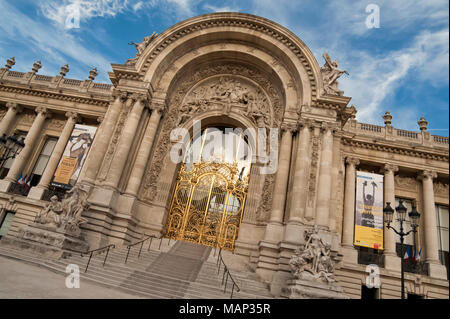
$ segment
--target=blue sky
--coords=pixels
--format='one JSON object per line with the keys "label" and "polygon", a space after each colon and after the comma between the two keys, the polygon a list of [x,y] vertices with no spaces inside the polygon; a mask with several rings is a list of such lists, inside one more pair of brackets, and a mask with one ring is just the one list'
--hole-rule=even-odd
{"label": "blue sky", "polygon": [[[7,58],[14,56],[17,62],[12,70],[29,71],[36,60],[41,60],[43,66],[39,74],[56,75],[62,65],[68,63],[70,68],[67,78],[86,79],[91,68],[97,67],[99,74],[95,81],[110,83],[107,72],[111,70],[110,63],[122,63],[135,56],[135,48],[127,42],[140,42],[142,38],[155,32],[160,33],[176,23],[188,18],[205,13],[224,11],[233,11],[254,14],[270,19],[288,28],[304,41],[314,54],[319,64],[323,65],[322,53],[327,50],[333,60],[337,59],[340,68],[348,71],[350,75],[339,78],[340,86],[358,109],[357,120],[364,122],[383,125],[382,115],[387,109],[394,115],[393,125],[398,128],[418,130],[417,120],[423,115],[429,122],[429,129],[432,134],[449,136],[449,0],[412,1],[408,0],[375,0],[365,1],[343,0],[336,1],[306,0],[297,1],[293,0],[206,1],[198,0],[0,0],[0,63],[4,64]],[[80,9],[80,28],[65,29],[66,7],[78,2]],[[368,15],[365,10],[368,4],[377,4],[380,9],[380,28],[367,29],[365,22]]]}

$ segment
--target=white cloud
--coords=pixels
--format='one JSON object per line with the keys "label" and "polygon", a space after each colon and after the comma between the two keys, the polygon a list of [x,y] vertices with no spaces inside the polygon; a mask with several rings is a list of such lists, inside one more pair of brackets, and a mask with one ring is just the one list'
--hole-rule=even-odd
{"label": "white cloud", "polygon": [[[59,67],[67,62],[66,56],[86,67],[85,71],[71,72],[86,78],[90,68],[96,67],[103,72],[103,76],[98,76],[103,80],[107,80],[106,72],[110,70],[110,63],[104,56],[85,47],[81,44],[71,35],[67,33],[49,26],[45,25],[33,20],[10,5],[3,0],[0,0],[0,31],[0,40],[2,39],[9,42],[13,41],[28,49],[24,52],[11,52],[10,55],[16,55],[17,68],[24,67],[24,62],[19,60],[21,55],[25,55],[32,50],[38,53],[38,55],[45,67],[40,71],[44,73],[46,69],[55,72],[59,72]],[[30,69],[32,63],[26,61]],[[6,20],[8,23],[1,23]]]}
{"label": "white cloud", "polygon": [[141,1],[138,2],[132,6],[134,12],[136,12],[143,8],[144,3]]}
{"label": "white cloud", "polygon": [[352,102],[356,104],[358,111],[357,117],[359,121],[380,122],[380,115],[386,110],[393,107],[382,104],[385,98],[394,94],[400,85],[408,85],[412,74],[422,81],[429,81],[438,85],[448,85],[448,39],[449,33],[447,29],[435,32],[425,31],[415,37],[411,46],[406,48],[391,52],[383,56],[373,56],[366,52],[359,52],[359,56],[355,55],[345,62],[349,67],[351,76],[341,78],[340,87],[344,90],[346,95],[354,97]]}
{"label": "white cloud", "polygon": [[216,12],[238,12],[241,10],[237,7],[233,6],[226,6],[220,7],[208,4],[207,4],[203,6],[204,9],[209,11]]}
{"label": "white cloud", "polygon": [[53,0],[41,1],[41,11],[48,19],[52,20],[58,24],[63,25],[69,13],[75,11],[79,12],[80,21],[85,21],[94,17],[101,17],[110,16],[114,17],[118,13],[122,12],[127,8],[128,0],[65,0],[61,1]]}

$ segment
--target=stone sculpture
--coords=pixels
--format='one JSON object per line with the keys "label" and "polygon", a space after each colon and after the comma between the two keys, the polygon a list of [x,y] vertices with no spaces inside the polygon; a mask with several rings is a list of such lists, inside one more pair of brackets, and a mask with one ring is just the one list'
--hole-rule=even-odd
{"label": "stone sculpture", "polygon": [[334,274],[334,263],[331,258],[330,253],[331,249],[331,245],[323,241],[323,239],[319,236],[317,224],[315,225],[312,231],[305,231],[305,237],[306,243],[303,249],[297,249],[289,262],[294,277],[298,279],[307,279],[315,281],[323,281],[328,283],[335,282]]}
{"label": "stone sculpture", "polygon": [[323,80],[323,85],[325,94],[336,95],[343,95],[343,91],[338,89],[338,84],[337,79],[344,74],[350,75],[347,71],[338,69],[338,64],[337,60],[333,62],[326,51],[323,55],[325,60],[325,64],[321,68],[321,72]]}
{"label": "stone sculpture", "polygon": [[64,199],[60,203],[56,196],[51,197],[51,201],[37,217],[35,222],[41,224],[51,226],[56,226],[56,228],[61,229],[75,235],[79,235],[80,231],[79,226],[87,222],[85,218],[81,217],[82,212],[87,209],[88,209],[89,205],[87,201],[87,192],[77,185],[76,185],[69,191],[68,191]]}
{"label": "stone sculpture", "polygon": [[139,43],[132,42],[128,43],[131,45],[135,45],[137,50],[136,58],[137,57],[139,57],[144,51],[147,47],[158,35],[155,31],[151,36],[148,36],[144,37],[143,41]]}

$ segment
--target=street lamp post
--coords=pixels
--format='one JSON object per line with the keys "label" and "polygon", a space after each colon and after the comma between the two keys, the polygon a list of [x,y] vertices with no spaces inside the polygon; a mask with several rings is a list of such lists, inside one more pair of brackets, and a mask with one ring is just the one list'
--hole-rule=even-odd
{"label": "street lamp post", "polygon": [[15,132],[12,136],[6,137],[6,134],[4,134],[0,138],[0,169],[4,167],[3,166],[7,160],[11,158],[15,158],[25,146],[24,140],[24,136],[19,140],[17,135]]}
{"label": "street lamp post", "polygon": [[399,205],[395,209],[398,215],[397,219],[400,223],[400,230],[398,231],[393,227],[389,225],[393,221],[394,209],[390,206],[390,202],[386,202],[386,206],[383,210],[384,214],[384,218],[387,225],[385,226],[389,229],[392,229],[396,234],[400,236],[401,248],[401,299],[405,299],[404,288],[404,238],[412,232],[415,233],[417,232],[417,228],[419,224],[420,214],[416,209],[414,204],[412,208],[412,211],[408,213],[412,229],[406,233],[404,232],[403,223],[406,219],[406,215],[407,209],[403,204],[403,200],[399,200]]}

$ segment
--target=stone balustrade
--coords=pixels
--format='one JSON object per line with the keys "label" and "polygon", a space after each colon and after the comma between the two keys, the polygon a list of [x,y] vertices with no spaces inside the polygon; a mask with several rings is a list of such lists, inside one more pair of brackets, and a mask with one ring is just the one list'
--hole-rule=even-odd
{"label": "stone balustrade", "polygon": [[448,148],[449,144],[449,138],[444,136],[431,135],[429,132],[425,131],[417,132],[406,130],[396,128],[392,126],[382,126],[365,123],[361,123],[355,120],[349,120],[343,130],[363,136],[369,136],[373,138],[378,138],[398,142],[396,141],[414,143],[429,147],[444,147]]}
{"label": "stone balustrade", "polygon": [[95,83],[90,80],[80,80],[74,79],[64,78],[60,76],[51,76],[22,72],[7,70],[1,67],[0,72],[0,79],[13,82],[17,82],[23,84],[38,84],[39,86],[46,85],[50,88],[62,88],[77,89],[81,91],[94,92],[98,93],[102,93],[109,92],[113,85],[106,83]]}

